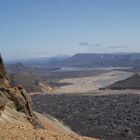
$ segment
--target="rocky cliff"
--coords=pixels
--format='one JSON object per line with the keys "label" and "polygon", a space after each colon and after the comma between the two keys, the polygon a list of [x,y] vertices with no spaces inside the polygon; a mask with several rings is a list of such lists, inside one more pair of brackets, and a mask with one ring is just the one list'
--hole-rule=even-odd
{"label": "rocky cliff", "polygon": [[26,114],[27,118],[31,124],[33,124],[35,126],[41,126],[40,122],[37,119],[36,115],[33,113],[32,104],[31,100],[29,96],[25,90],[21,85],[19,85],[16,87],[11,87],[9,78],[7,73],[1,56],[0,57],[0,107],[1,111],[3,111],[7,105],[10,108],[14,108],[15,110]]}
{"label": "rocky cliff", "polygon": [[5,68],[4,65],[1,55],[0,56],[0,87],[10,87],[10,84],[8,76]]}

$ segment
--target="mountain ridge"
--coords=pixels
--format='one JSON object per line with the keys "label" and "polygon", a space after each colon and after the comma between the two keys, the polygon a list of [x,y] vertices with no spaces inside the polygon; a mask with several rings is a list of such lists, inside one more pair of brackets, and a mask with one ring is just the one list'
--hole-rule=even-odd
{"label": "mountain ridge", "polygon": [[62,67],[109,67],[107,66],[112,67],[122,66],[125,67],[132,67],[139,66],[140,68],[140,53],[103,53],[99,54],[93,53],[78,53],[71,57],[69,57],[61,61],[52,62],[47,64],[48,67],[55,67],[53,66]]}

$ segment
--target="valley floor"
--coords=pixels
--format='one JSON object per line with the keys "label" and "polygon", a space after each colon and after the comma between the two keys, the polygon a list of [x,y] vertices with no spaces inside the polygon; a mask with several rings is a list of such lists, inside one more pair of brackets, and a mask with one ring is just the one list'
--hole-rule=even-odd
{"label": "valley floor", "polygon": [[54,89],[53,93],[73,93],[90,92],[95,90],[99,90],[97,89],[102,88],[112,84],[117,81],[126,79],[127,78],[133,75],[135,73],[130,72],[115,70],[111,70],[113,71],[110,71],[100,74],[93,76],[86,77],[72,78],[67,78],[59,81],[60,85],[62,83],[70,83],[67,85],[65,85]]}

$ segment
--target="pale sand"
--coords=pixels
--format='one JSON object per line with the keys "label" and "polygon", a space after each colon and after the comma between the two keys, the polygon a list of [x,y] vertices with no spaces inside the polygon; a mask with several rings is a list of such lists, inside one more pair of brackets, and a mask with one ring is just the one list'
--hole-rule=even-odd
{"label": "pale sand", "polygon": [[86,77],[76,78],[72,78],[64,79],[58,82],[62,83],[60,82],[64,83],[63,82],[71,83],[71,85],[62,86],[58,88],[57,88],[52,92],[55,93],[76,93],[87,92],[91,92],[99,89],[100,88],[107,86],[114,83],[115,82],[120,81],[118,80],[123,80],[133,75],[135,73],[130,72],[126,72],[122,71],[112,70],[114,71],[110,71],[106,73],[101,74],[97,76]]}

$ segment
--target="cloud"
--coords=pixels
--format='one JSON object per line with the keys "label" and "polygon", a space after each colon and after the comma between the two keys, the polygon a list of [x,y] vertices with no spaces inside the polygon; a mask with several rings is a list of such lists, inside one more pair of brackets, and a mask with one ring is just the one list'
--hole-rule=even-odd
{"label": "cloud", "polygon": [[96,43],[95,46],[97,47],[101,47],[102,45],[103,44]]}
{"label": "cloud", "polygon": [[81,42],[80,41],[79,45],[84,47],[88,47],[86,48],[91,49],[95,47],[96,48],[102,47],[103,48],[116,49],[124,49],[128,47],[127,45],[106,45],[99,43],[91,43],[87,41],[83,42],[85,41]]}
{"label": "cloud", "polygon": [[87,42],[80,42],[79,45],[82,46],[88,46],[90,44]]}
{"label": "cloud", "polygon": [[89,47],[101,47],[102,45],[103,44],[97,43],[93,44],[95,43],[91,43],[87,41],[85,42],[80,42],[79,44],[80,46]]}
{"label": "cloud", "polygon": [[118,49],[127,48],[129,46],[125,45],[120,45],[116,46],[109,46],[109,48],[114,49]]}

